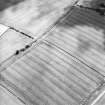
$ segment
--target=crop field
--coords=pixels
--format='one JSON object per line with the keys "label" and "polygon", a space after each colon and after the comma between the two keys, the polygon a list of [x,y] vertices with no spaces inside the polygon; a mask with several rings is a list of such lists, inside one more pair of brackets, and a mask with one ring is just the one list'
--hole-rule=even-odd
{"label": "crop field", "polygon": [[105,18],[97,12],[93,10],[84,8],[83,6],[87,6],[91,7],[94,2],[85,0],[85,4],[82,0],[49,0],[27,0],[20,2],[16,5],[11,6],[8,4],[7,8],[1,11],[0,24],[0,86],[0,105],[104,105],[105,87],[105,22]]}

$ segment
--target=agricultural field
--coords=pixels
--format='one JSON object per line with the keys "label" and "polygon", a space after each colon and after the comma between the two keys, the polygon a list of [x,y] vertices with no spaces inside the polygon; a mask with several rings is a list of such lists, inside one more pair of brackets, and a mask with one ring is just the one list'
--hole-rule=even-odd
{"label": "agricultural field", "polygon": [[[105,95],[105,22],[105,18],[98,12],[91,9],[90,8],[97,8],[97,6],[100,2],[97,0],[50,0],[24,0],[20,1],[16,0],[16,4],[11,0],[6,4],[5,3],[6,8],[1,9],[0,24],[0,105],[104,105]],[[3,4],[3,2],[0,1],[0,4]],[[88,6],[89,8],[84,8]],[[103,0],[101,2],[105,2]]]}

